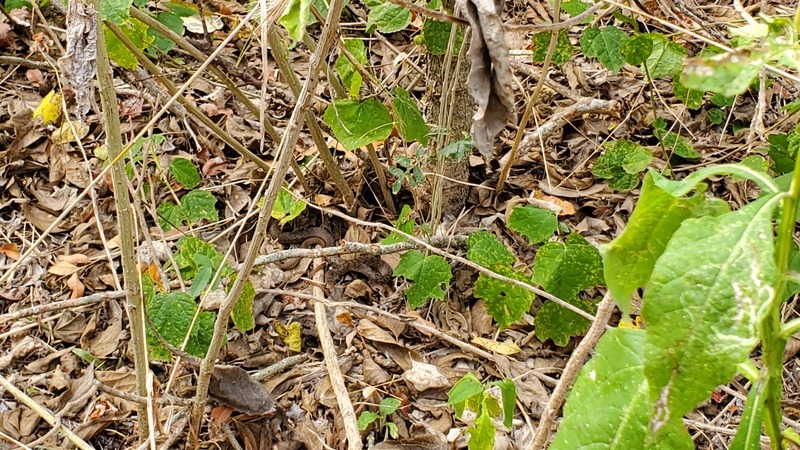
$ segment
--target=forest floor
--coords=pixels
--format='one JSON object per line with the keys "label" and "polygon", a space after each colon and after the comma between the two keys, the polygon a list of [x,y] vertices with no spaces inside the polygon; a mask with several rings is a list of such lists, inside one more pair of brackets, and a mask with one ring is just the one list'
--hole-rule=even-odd
{"label": "forest floor", "polygon": [[[363,445],[381,449],[466,448],[468,422],[454,416],[447,391],[468,372],[487,383],[511,378],[516,386],[516,410],[510,430],[498,425],[495,448],[526,448],[566,364],[590,323],[585,320],[567,331],[537,329],[537,313],[546,301],[540,296],[507,327],[501,327],[475,292],[479,271],[464,262],[469,234],[487,230],[512,250],[515,268],[531,271],[538,249],[508,225],[513,208],[528,204],[556,212],[558,227],[553,242],[573,232],[600,249],[622,232],[638,201],[643,169],[621,180],[594,170],[607,142],[630,140],[653,154],[646,167],[679,178],[706,165],[746,161],[775,172],[770,136],[792,131],[798,116],[782,108],[798,96],[792,80],[773,80],[724,104],[707,95],[688,103],[676,96],[671,76],[647,78],[641,68],[627,64],[613,72],[579,50],[583,32],[593,25],[614,25],[626,31],[661,33],[693,56],[707,44],[682,30],[691,29],[711,39],[726,38],[729,24],[742,20],[732,1],[720,0],[705,8],[698,2],[631,2],[628,10],[613,3],[565,31],[574,50],[549,65],[547,82],[537,91],[542,64],[531,59],[547,49],[533,44],[531,27],[506,28],[514,117],[494,140],[491,155],[468,146],[460,161],[437,164],[432,150],[401,137],[401,130],[350,151],[335,139],[323,116],[342,77],[340,47],[326,55],[327,70],[313,87],[310,111],[324,142],[305,125],[292,149],[294,162],[273,215],[289,218],[280,228],[271,224],[257,254],[263,257],[291,247],[320,258],[258,263],[252,274],[252,328],[242,311],[229,325],[219,361],[253,371],[284,364],[262,382],[275,399],[278,412],[248,415],[210,399],[198,439],[201,448],[346,448],[348,415],[342,414],[342,394],[328,375],[337,366],[356,417],[375,412],[375,420],[360,433]],[[135,448],[138,434],[133,340],[123,282],[120,230],[106,142],[107,125],[97,91],[76,139],[65,123],[76,123],[74,93],[62,88],[58,63],[67,46],[65,10],[51,1],[30,9],[5,5],[0,21],[0,358],[0,375],[95,449]],[[211,72],[203,72],[186,87],[185,98],[219,128],[210,127],[181,105],[172,107],[152,124],[148,123],[170,98],[164,83],[135,64],[127,68],[113,65],[123,145],[145,132],[126,161],[127,184],[132,198],[135,256],[147,303],[189,301],[187,310],[149,311],[163,335],[188,323],[185,314],[197,322],[193,344],[207,347],[215,315],[252,245],[266,168],[277,162],[279,143],[261,130],[259,118]],[[250,23],[231,36],[249,8],[232,0],[205,0],[207,24],[186,13],[180,35],[208,57],[229,36],[214,62],[274,125],[278,138],[291,128],[298,95],[271,57],[264,71],[260,31]],[[434,85],[431,58],[415,39],[424,27],[420,13],[398,32],[367,33],[372,3],[349,2],[342,13],[339,33],[365,43],[362,97],[390,103],[382,88],[405,87],[434,132],[450,129],[437,111],[442,94],[463,95]],[[179,446],[186,442],[197,370],[151,344],[152,440]],[[395,225],[440,249],[453,273],[437,300],[426,297],[412,309],[412,276],[392,276],[404,252],[421,245],[399,244],[389,253],[385,240]],[[738,378],[685,418],[697,449],[728,449],[748,391]],[[65,448],[74,444],[5,385],[0,388],[0,447]],[[188,51],[158,41],[141,45],[166,78],[179,87],[201,68]],[[800,422],[799,339],[791,339],[785,360],[784,415],[790,425]],[[553,22],[549,1],[505,3],[502,19],[508,25],[541,25]],[[720,176],[708,189],[735,209],[760,195],[754,183]],[[287,61],[301,83],[308,77],[313,51],[308,40],[294,44],[280,25],[277,36],[289,45]],[[698,157],[681,158],[660,143],[653,130],[658,118],[690,142]],[[794,1],[741,1],[750,15],[794,16]],[[582,289],[576,300],[591,314],[606,291],[602,280]],[[210,285],[209,264],[218,255],[224,255],[223,284]],[[154,15],[174,11],[166,2],[146,1],[133,6]],[[189,253],[186,237],[200,238],[219,253]],[[341,179],[335,179],[319,152],[320,141],[329,149]],[[473,115],[474,101],[468,101],[444,116]],[[630,318],[612,315],[609,326],[637,319],[636,301]],[[398,401],[384,417],[377,407],[387,397]],[[318,42],[321,25],[308,25],[310,43]],[[530,102],[535,102],[529,122],[518,124]],[[785,308],[786,319],[797,317],[795,300]],[[592,100],[607,102],[593,109],[574,108]],[[345,256],[343,242],[364,244]],[[463,53],[452,53],[452,60],[467,64]],[[64,94],[48,108],[53,90]],[[447,182],[441,191],[434,188],[436,178]],[[236,143],[256,156],[241,156]],[[70,114],[60,113],[62,97]],[[189,12],[195,6],[174,1]]]}

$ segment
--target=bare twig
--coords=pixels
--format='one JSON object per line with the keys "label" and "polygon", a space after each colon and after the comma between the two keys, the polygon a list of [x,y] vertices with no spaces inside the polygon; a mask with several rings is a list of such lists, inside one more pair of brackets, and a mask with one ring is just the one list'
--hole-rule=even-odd
{"label": "bare twig", "polygon": [[9,322],[22,318],[65,309],[73,309],[105,301],[124,298],[126,293],[120,290],[118,291],[104,292],[90,295],[74,299],[37,305],[17,311],[5,314],[0,316],[0,328]]}
{"label": "bare twig", "polygon": [[0,55],[0,65],[9,65],[7,66],[17,65],[33,69],[47,70],[51,70],[52,66],[48,62],[31,60],[19,57]]}
{"label": "bare twig", "polygon": [[561,376],[558,384],[554,390],[545,408],[533,439],[526,449],[531,450],[545,449],[545,444],[550,434],[550,429],[579,371],[585,363],[587,357],[605,331],[608,322],[614,309],[614,303],[610,293],[606,293],[603,299],[598,306],[596,318],[587,333],[573,352]]}

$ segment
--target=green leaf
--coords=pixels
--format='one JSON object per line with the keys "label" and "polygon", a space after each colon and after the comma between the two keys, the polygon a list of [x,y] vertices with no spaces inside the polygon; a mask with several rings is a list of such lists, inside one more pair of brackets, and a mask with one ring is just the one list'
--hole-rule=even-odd
{"label": "green leaf", "polygon": [[[649,34],[653,44],[653,49],[646,62],[647,72],[651,79],[657,79],[666,76],[679,74],[683,66],[683,62],[687,55],[686,50],[680,45],[674,42],[662,34],[654,33]],[[697,89],[684,83],[687,88],[693,89],[702,92],[706,90]]]}
{"label": "green leaf", "polygon": [[[577,16],[585,11],[591,7],[591,5],[581,0],[569,0],[561,3],[561,9],[572,17]],[[592,20],[592,16],[585,18],[585,22],[588,22]]]}
{"label": "green leaf", "polygon": [[[428,52],[433,55],[443,55],[447,50],[452,25],[450,23],[437,21],[432,19],[425,19],[423,23],[422,32],[422,42],[425,46]],[[463,38],[463,31],[458,27],[455,42],[455,53],[459,51]]]}
{"label": "green leaf", "polygon": [[[741,160],[739,164],[748,167],[753,170],[766,174],[769,169],[769,163],[763,156],[756,154],[745,157]],[[742,179],[734,175],[733,179],[737,181]]]}
{"label": "green leaf", "polygon": [[179,157],[174,159],[170,165],[169,170],[178,182],[189,189],[193,189],[199,184],[201,179],[200,174],[195,165],[188,159]]}
{"label": "green leaf", "polygon": [[[122,67],[133,71],[137,67],[138,62],[134,54],[124,46],[124,45],[107,27],[103,26],[105,40],[109,56],[113,61]],[[128,19],[127,22],[118,25],[119,29],[124,33],[139,50],[144,50],[154,41],[154,37],[148,35],[148,27],[143,23],[135,19]]]}
{"label": "green leaf", "polygon": [[509,218],[508,225],[511,229],[518,232],[527,238],[530,244],[536,244],[544,242],[550,238],[558,227],[558,221],[555,214],[552,211],[529,205],[514,208]]}
{"label": "green leaf", "polygon": [[[340,54],[335,61],[334,68],[342,81],[342,83],[348,90],[351,97],[356,98],[360,91],[363,79],[361,75],[356,68],[344,54]],[[347,39],[344,43],[345,48],[359,63],[362,67],[366,66],[367,59],[366,50],[364,43],[361,39]]]}
{"label": "green leaf", "polygon": [[132,0],[105,0],[100,3],[100,15],[102,20],[111,22],[118,26],[123,26],[129,17],[129,10],[132,4]]}
{"label": "green leaf", "polygon": [[[212,245],[197,238],[189,236],[184,236],[178,240],[176,244],[180,251],[174,255],[174,259],[184,279],[191,279],[195,278],[197,271],[204,266],[210,266],[215,273],[220,264],[225,264],[221,276],[231,276],[234,272],[230,265],[224,262],[224,255],[218,252]],[[201,260],[205,264],[198,264]]]}
{"label": "green leaf", "polygon": [[[180,15],[173,12],[161,12],[155,17],[157,21],[180,36],[184,35],[184,25]],[[148,31],[148,36],[154,37],[151,46],[161,52],[166,53],[176,46],[174,42],[156,31],[151,27]]]}
{"label": "green leaf", "polygon": [[482,404],[481,412],[475,420],[474,425],[468,431],[469,435],[468,446],[468,450],[494,450],[495,433],[495,429],[492,423],[490,414],[486,410],[486,406]]}
{"label": "green leaf", "polygon": [[515,263],[516,259],[513,253],[492,233],[484,231],[477,231],[470,235],[467,242],[468,246],[467,257],[469,260],[488,268],[494,267],[499,264],[511,266]]}
{"label": "green leaf", "polygon": [[371,424],[381,417],[377,414],[366,410],[362,411],[357,421],[358,429],[362,431],[366,430],[369,426]]}
{"label": "green leaf", "polygon": [[[396,228],[405,233],[413,235],[416,224],[412,216],[413,212],[409,205],[405,204],[402,208],[395,225]],[[407,241],[406,238],[392,231],[386,238],[381,241],[381,244],[386,245]]]}
{"label": "green leaf", "polygon": [[[481,274],[475,284],[474,293],[475,297],[483,299],[488,312],[497,322],[500,328],[503,329],[520,320],[525,313],[529,311],[535,296],[531,291],[519,286],[493,278],[485,274]],[[508,265],[502,263],[489,268],[499,274],[530,284],[530,279],[523,273],[514,270]]]}
{"label": "green leaf", "polygon": [[653,50],[653,42],[649,34],[638,34],[626,42],[621,49],[621,53],[624,57],[626,62],[632,65],[637,66],[641,65],[651,54]]}
{"label": "green leaf", "polygon": [[371,33],[376,27],[381,33],[388,34],[394,33],[404,29],[410,24],[412,17],[411,12],[406,8],[386,2],[374,6],[370,6],[370,11],[368,15],[367,26],[368,33]]}
{"label": "green leaf", "polygon": [[654,129],[653,133],[667,150],[672,150],[674,154],[683,158],[691,160],[696,159],[700,159],[701,155],[695,151],[690,141],[684,137],[677,134],[671,131],[666,131],[666,122],[660,118],[654,122]]}
{"label": "green leaf", "polygon": [[[181,345],[188,333],[190,337],[186,348],[186,352],[195,356],[204,357],[210,344],[210,340],[214,324],[215,314],[210,312],[200,312],[194,328],[190,332],[189,328],[198,307],[192,297],[182,292],[156,294],[148,310],[148,314],[157,331],[163,336],[166,341],[177,347]],[[148,325],[148,344],[154,359],[165,360],[171,359],[171,353],[162,346],[150,331]]]}
{"label": "green leaf", "polygon": [[393,276],[401,276],[415,283],[406,293],[411,307],[416,308],[422,305],[430,298],[444,299],[444,292],[442,285],[447,286],[452,276],[451,268],[445,259],[437,255],[431,255],[425,256],[417,250],[411,250],[404,254],[395,269]]}
{"label": "green leaf", "polygon": [[[648,386],[643,373],[644,356],[642,350],[645,338],[645,330],[614,328],[606,332],[597,344],[594,355],[581,371],[564,406],[563,419],[549,450],[597,449],[616,450],[644,449],[649,417],[653,404],[648,395]],[[694,449],[694,445],[681,426],[672,433],[666,434],[661,448],[673,450]]]}
{"label": "green leaf", "polygon": [[754,81],[762,67],[768,62],[764,53],[746,50],[736,50],[731,52],[708,57],[693,58],[686,63],[680,78],[683,85],[689,88],[704,92],[709,91],[728,96],[738,95],[746,91]]}
{"label": "green leaf", "polygon": [[795,164],[796,151],[790,150],[789,146],[788,135],[784,133],[772,134],[767,137],[770,144],[768,152],[769,156],[772,158],[775,172],[780,175],[792,172]]}
{"label": "green leaf", "polygon": [[296,42],[302,40],[309,20],[311,0],[292,0],[279,21],[288,32],[290,37]]}
{"label": "green leaf", "polygon": [[550,242],[541,247],[537,253],[535,258],[534,279],[545,291],[562,299],[573,299],[584,289],[603,283],[603,268],[601,255],[595,247],[579,234],[569,234],[564,243],[558,242]]}
{"label": "green leaf", "polygon": [[[561,65],[569,61],[574,49],[568,38],[568,34],[566,30],[560,30],[555,49],[552,58],[552,63],[556,65]],[[545,60],[552,32],[541,32],[533,35],[533,62],[542,62]]]}
{"label": "green leaf", "polygon": [[448,392],[448,399],[447,404],[454,407],[456,417],[461,418],[467,401],[472,398],[483,395],[484,387],[478,378],[473,373],[469,372],[456,382]]}
{"label": "green leaf", "polygon": [[279,225],[284,225],[297,217],[307,208],[307,203],[301,200],[296,200],[292,194],[286,188],[282,188],[279,192],[275,202],[271,213],[271,217],[279,221]]}
{"label": "green leaf", "polygon": [[765,404],[764,388],[766,377],[762,376],[757,383],[751,386],[746,402],[744,411],[741,418],[736,435],[728,448],[730,450],[759,450],[762,448],[760,442],[764,408]]}
{"label": "green leaf", "polygon": [[399,87],[395,89],[392,101],[397,122],[397,128],[400,135],[408,142],[417,141],[424,146],[427,146],[429,137],[430,129],[421,114],[416,102],[405,89]]}
{"label": "green leaf", "polygon": [[336,139],[348,150],[353,150],[371,143],[388,138],[391,133],[393,125],[388,109],[380,102],[374,99],[369,99],[361,101],[337,99],[327,107],[322,120],[331,128]]}
{"label": "green leaf", "polygon": [[678,77],[673,78],[673,94],[690,109],[695,110],[700,108],[703,104],[704,92],[689,89],[682,85]]}
{"label": "green leaf", "polygon": [[724,112],[720,109],[716,108],[712,108],[707,110],[708,117],[711,124],[716,125],[721,125],[724,120]]}
{"label": "green leaf", "polygon": [[653,159],[650,150],[631,141],[625,139],[608,142],[604,145],[605,151],[600,156],[591,170],[592,174],[600,178],[609,179],[609,186],[618,190],[629,190],[635,188],[639,182],[638,173],[646,169]]}
{"label": "green leaf", "polygon": [[581,48],[584,54],[589,57],[596,57],[606,68],[615,73],[619,71],[625,63],[625,59],[621,53],[622,46],[626,43],[629,38],[625,32],[614,26],[607,26],[601,29],[595,26],[591,26],[585,30],[581,36],[580,41]]}
{"label": "green leaf", "polygon": [[[242,292],[239,298],[236,302],[232,311],[231,317],[236,328],[242,332],[246,332],[255,328],[255,321],[253,313],[253,303],[256,293],[255,289],[252,283],[248,280],[244,284]],[[226,290],[229,294],[231,288],[233,287],[233,283],[230,283]]]}
{"label": "green leaf", "polygon": [[196,271],[194,279],[190,288],[189,295],[193,298],[198,298],[208,286],[214,274],[214,270],[210,265],[198,264],[198,270]]}
{"label": "green leaf", "polygon": [[[549,338],[558,346],[563,347],[567,346],[571,337],[583,334],[591,324],[589,320],[551,301],[545,301],[541,308],[537,311],[535,320],[536,328],[536,337],[543,343]],[[571,304],[585,311],[593,314],[596,308],[596,302],[578,299],[565,299]]]}
{"label": "green leaf", "polygon": [[206,219],[211,222],[217,222],[219,217],[215,207],[217,200],[211,193],[199,190],[192,190],[181,199],[181,208],[186,219],[190,224],[195,223],[202,219]]}
{"label": "green leaf", "polygon": [[452,143],[443,148],[439,151],[439,155],[444,158],[453,160],[462,161],[470,154],[474,145],[473,141],[469,139],[464,139]]}
{"label": "green leaf", "polygon": [[706,213],[703,207],[706,202],[705,197],[701,192],[687,199],[672,195],[655,184],[654,178],[663,178],[656,172],[652,171],[645,176],[639,201],[628,222],[626,229],[603,250],[605,280],[614,299],[625,317],[629,314],[631,295],[633,291],[645,285],[650,278],[655,262],[661,255],[672,236],[685,219]]}
{"label": "green leaf", "polygon": [[177,205],[171,202],[162,202],[157,208],[158,221],[159,225],[165,232],[182,225],[184,218],[183,210]]}
{"label": "green leaf", "polygon": [[401,404],[401,402],[398,398],[388,397],[383,399],[380,405],[379,412],[380,415],[385,417],[395,412]]}
{"label": "green leaf", "polygon": [[[758,327],[758,311],[770,299],[776,276],[773,251],[774,239],[771,218],[777,202],[772,196],[766,196],[735,211],[716,217],[709,216],[684,220],[657,261],[643,298],[642,315],[647,327],[645,351],[645,372],[653,398],[658,398],[654,420],[659,424],[682,424],[682,416],[706,399],[717,386],[729,382],[737,370],[737,365],[745,361],[759,340]],[[651,430],[655,439],[659,438],[661,426]]]}
{"label": "green leaf", "polygon": [[515,383],[510,379],[505,379],[505,380],[492,383],[500,389],[503,406],[503,410],[504,426],[510,430],[512,426],[516,395]]}
{"label": "green leaf", "polygon": [[396,424],[395,424],[391,422],[387,422],[385,425],[389,432],[390,437],[396,440],[399,436],[399,432]]}

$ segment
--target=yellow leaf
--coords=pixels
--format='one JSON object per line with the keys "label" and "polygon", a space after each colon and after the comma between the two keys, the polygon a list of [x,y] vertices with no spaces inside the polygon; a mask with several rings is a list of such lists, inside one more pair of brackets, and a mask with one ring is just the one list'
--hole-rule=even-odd
{"label": "yellow leaf", "polygon": [[636,316],[633,321],[628,320],[627,318],[623,318],[620,322],[618,326],[619,328],[636,329],[642,329],[643,322],[641,316]]}
{"label": "yellow leaf", "polygon": [[275,322],[274,326],[278,334],[291,351],[297,352],[301,352],[302,342],[300,323],[295,322],[285,326],[279,322]]}
{"label": "yellow leaf", "polygon": [[521,350],[517,345],[512,342],[508,342],[502,343],[492,340],[480,337],[474,337],[472,342],[477,345],[486,348],[486,349],[502,355],[512,355],[520,352]]}
{"label": "yellow leaf", "polygon": [[56,122],[60,116],[62,94],[52,89],[44,98],[33,114],[33,118],[42,117],[44,124],[52,124]]}

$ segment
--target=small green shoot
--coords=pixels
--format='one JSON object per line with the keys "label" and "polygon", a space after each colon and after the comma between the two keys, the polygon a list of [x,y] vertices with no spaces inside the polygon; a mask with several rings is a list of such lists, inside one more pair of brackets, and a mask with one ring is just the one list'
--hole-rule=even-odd
{"label": "small green shoot", "polygon": [[387,397],[382,400],[377,413],[369,411],[362,411],[357,421],[358,428],[362,431],[366,430],[369,426],[377,421],[380,428],[386,427],[390,437],[393,439],[398,439],[398,430],[396,425],[388,420],[388,417],[396,411],[401,404],[401,400],[391,397]]}

